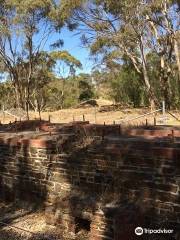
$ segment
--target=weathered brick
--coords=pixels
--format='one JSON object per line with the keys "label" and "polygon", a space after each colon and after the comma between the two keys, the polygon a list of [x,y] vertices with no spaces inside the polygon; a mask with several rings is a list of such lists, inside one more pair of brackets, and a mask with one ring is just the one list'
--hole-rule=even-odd
{"label": "weathered brick", "polygon": [[[103,206],[112,201],[114,196],[118,196],[118,199],[123,205],[130,201],[133,205],[139,205],[150,218],[154,221],[156,214],[175,222],[177,225],[180,217],[179,202],[179,182],[180,170],[179,166],[180,152],[179,147],[173,143],[153,141],[146,139],[134,139],[123,138],[114,140],[106,138],[102,142],[98,141],[94,141],[90,146],[73,151],[71,144],[77,145],[77,138],[66,136],[61,139],[57,148],[54,145],[54,140],[32,139],[27,139],[23,141],[13,138],[5,142],[0,139],[0,186],[3,191],[9,194],[14,192],[13,196],[31,198],[31,194],[43,199],[48,204],[54,204],[54,208],[47,215],[51,224],[59,224],[67,230],[71,231],[75,231],[74,217],[78,216],[85,217],[90,216],[91,221],[91,229],[90,240],[98,239],[102,240],[113,239],[114,214],[117,210],[108,215]],[[116,234],[124,240],[127,239],[128,234],[120,235]],[[115,130],[108,126],[107,134]],[[102,206],[102,212],[98,214],[96,210]],[[56,209],[60,209],[60,213],[57,219]],[[143,135],[149,134],[149,132],[142,130]],[[106,127],[97,130],[102,132]],[[72,125],[68,131],[73,131]],[[83,215],[84,210],[89,214]],[[130,225],[126,228],[132,229]],[[70,198],[74,193],[75,197]],[[63,200],[64,194],[67,197]],[[136,134],[139,130],[132,133]],[[82,200],[85,195],[86,199]]]}

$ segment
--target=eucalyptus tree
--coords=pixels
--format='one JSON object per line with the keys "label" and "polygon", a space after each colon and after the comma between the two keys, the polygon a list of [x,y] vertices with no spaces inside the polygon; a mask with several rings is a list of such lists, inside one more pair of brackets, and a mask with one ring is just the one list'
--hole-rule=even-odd
{"label": "eucalyptus tree", "polygon": [[49,0],[30,0],[1,0],[0,9],[0,59],[4,66],[4,71],[8,73],[13,84],[14,89],[16,98],[16,106],[24,108],[27,112],[27,117],[30,103],[31,87],[33,80],[33,72],[36,66],[37,58],[39,57],[39,53],[43,48],[53,30],[52,26],[51,21],[47,18],[51,10],[54,6],[53,1]]}
{"label": "eucalyptus tree", "polygon": [[58,95],[58,101],[61,109],[63,108],[64,102],[65,87],[66,83],[70,77],[75,79],[74,76],[75,78],[76,69],[81,69],[82,67],[82,65],[80,61],[73,56],[67,51],[52,51],[50,54],[50,55],[54,61],[55,60],[57,63],[55,67],[55,72],[57,77],[62,81],[62,85],[60,93]]}
{"label": "eucalyptus tree", "polygon": [[174,89],[175,85],[173,82],[171,85],[171,79],[175,81],[177,77],[177,83],[176,83],[178,90],[178,94],[180,98],[180,60],[179,53],[180,43],[179,39],[180,33],[179,28],[180,24],[179,9],[178,1],[170,1],[166,0],[162,1],[158,1],[154,1],[149,5],[145,14],[146,15],[147,23],[150,27],[151,37],[150,45],[153,52],[155,54],[159,57],[159,81],[162,87],[162,95],[167,104],[169,108],[172,104],[172,100],[174,93]]}
{"label": "eucalyptus tree", "polygon": [[[63,82],[58,85],[62,85],[57,94],[57,96],[53,95],[55,96],[57,105],[63,107],[64,97],[64,90],[67,77],[72,76],[75,74],[77,68],[81,68],[82,66],[80,61],[73,56],[67,51],[59,51],[55,51],[47,52],[43,51],[39,52],[35,62],[34,63],[34,67],[32,75],[31,83],[30,87],[31,89],[29,102],[31,107],[41,116],[41,111],[46,107],[48,99],[48,94],[49,90],[48,89],[49,83],[53,83],[57,80]],[[67,76],[64,76],[64,71],[66,72]],[[21,72],[23,75],[23,68]]]}
{"label": "eucalyptus tree", "polygon": [[40,52],[39,52],[37,57],[33,71],[31,84],[30,88],[31,87],[30,99],[29,100],[30,106],[36,113],[38,110],[39,115],[39,117],[42,110],[43,110],[46,105],[46,97],[45,86],[47,86],[49,82],[51,82],[55,77],[53,71],[54,66],[56,65],[56,61],[53,59],[51,57],[48,52],[42,51]]}
{"label": "eucalyptus tree", "polygon": [[5,81],[7,82],[0,82],[0,109],[3,109],[7,107],[14,107],[14,103],[15,101],[13,91],[13,89],[11,85],[12,85],[10,81]]}
{"label": "eucalyptus tree", "polygon": [[[162,66],[160,72],[160,79],[163,79],[162,84],[162,90],[164,97],[168,101],[168,95],[170,91],[170,88],[167,80],[172,66],[173,56],[175,56],[178,69],[179,69],[178,35],[178,16],[179,6],[177,1],[163,0],[154,1],[156,0],[124,0],[120,1],[112,0],[79,0],[75,1],[69,0],[62,0],[59,9],[59,19],[66,22],[70,29],[77,28],[82,35],[82,42],[91,49],[91,53],[93,54],[102,56],[102,61],[109,65],[118,67],[118,63],[122,63],[124,57],[127,57],[132,63],[136,72],[143,78],[141,78],[152,108],[159,103],[153,88],[149,68],[148,55],[153,52],[159,56],[160,55]],[[163,59],[164,61],[164,65],[169,67],[163,67]]]}

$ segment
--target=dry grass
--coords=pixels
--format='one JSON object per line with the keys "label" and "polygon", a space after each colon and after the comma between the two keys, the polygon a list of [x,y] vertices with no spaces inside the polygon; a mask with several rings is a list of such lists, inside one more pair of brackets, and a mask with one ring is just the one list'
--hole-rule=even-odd
{"label": "dry grass", "polygon": [[[51,118],[51,122],[56,123],[66,123],[74,121],[72,120],[78,121],[82,121],[83,119],[83,115],[85,116],[85,120],[90,121],[90,123],[92,123],[103,124],[104,122],[107,124],[113,124],[113,122],[117,123],[121,123],[122,120],[125,120],[124,123],[126,123],[126,120],[133,118],[139,115],[144,114],[151,111],[149,110],[151,109],[143,108],[136,109],[134,108],[125,108],[121,110],[117,111],[101,112],[99,112],[100,107],[89,107],[89,108],[67,109],[51,112],[42,112],[41,117],[44,120],[48,120],[50,114]],[[133,124],[145,124],[147,117],[148,123],[154,124],[153,123],[155,115],[151,115],[131,122]],[[5,118],[4,118],[3,114],[0,114],[0,121],[3,123],[7,123],[12,122],[14,121],[14,117],[8,116],[6,113]],[[180,125],[180,122],[177,121],[172,117],[169,114],[167,115],[168,119],[165,124],[172,125]],[[30,112],[30,119],[32,119],[39,118],[38,114],[34,112]],[[162,114],[157,114],[156,116],[157,120],[157,124],[162,124],[161,122]],[[101,100],[102,101],[98,102],[99,106],[106,104],[110,104],[112,103],[107,101],[105,102]],[[173,113],[180,119],[180,111],[174,111]]]}
{"label": "dry grass", "polygon": [[[18,208],[18,207],[11,204],[10,205],[0,202],[0,240],[68,240],[72,239],[77,240],[83,239],[83,240],[87,239],[87,233],[85,232],[80,232],[76,234],[66,233],[61,230],[57,227],[49,225],[46,224],[45,216],[43,211],[34,211],[21,208]],[[2,222],[6,220],[4,219],[10,219],[10,221],[8,220],[7,224],[3,226]],[[25,230],[27,231],[23,231],[23,229]]]}
{"label": "dry grass", "polygon": [[[42,115],[42,119],[47,120],[50,114],[51,118],[52,123],[66,123],[74,121],[72,120],[78,121],[82,121],[83,119],[83,114],[85,118],[85,119],[91,123],[104,124],[104,121],[106,124],[110,124],[117,123],[121,123],[124,119],[126,124],[126,120],[136,117],[136,116],[150,112],[150,109],[131,109],[129,108],[118,111],[103,112],[99,112],[99,108],[96,108],[92,107],[90,108],[70,109],[66,109],[53,112],[43,112]],[[133,120],[132,123],[137,124],[145,124],[147,118],[149,123],[153,123],[155,116],[157,119],[157,123],[161,123],[162,114],[161,113],[159,114],[153,115],[141,118],[140,120]],[[174,118],[169,115],[167,115],[168,119],[166,124],[175,125],[180,125],[180,122],[176,121]],[[31,112],[31,114],[30,115],[32,119],[38,117],[35,113]],[[175,112],[174,114],[180,119],[180,112]]]}

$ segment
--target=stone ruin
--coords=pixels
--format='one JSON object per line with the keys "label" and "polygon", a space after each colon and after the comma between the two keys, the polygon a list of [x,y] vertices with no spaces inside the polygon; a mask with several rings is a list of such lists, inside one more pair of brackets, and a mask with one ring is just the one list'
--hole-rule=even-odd
{"label": "stone ruin", "polygon": [[[1,197],[7,201],[14,201],[14,199],[35,203],[44,208],[45,213],[48,224],[59,226],[63,230],[75,234],[82,229],[88,231],[90,240],[124,240],[147,239],[136,235],[134,231],[137,226],[154,229],[161,228],[173,229],[173,234],[161,236],[161,239],[180,239],[180,127],[160,127],[124,128],[118,125],[94,125],[87,122],[75,122],[67,124],[51,124],[44,121],[36,121],[16,123],[5,129],[1,128],[0,139],[0,181]],[[149,239],[156,239],[154,234]]]}

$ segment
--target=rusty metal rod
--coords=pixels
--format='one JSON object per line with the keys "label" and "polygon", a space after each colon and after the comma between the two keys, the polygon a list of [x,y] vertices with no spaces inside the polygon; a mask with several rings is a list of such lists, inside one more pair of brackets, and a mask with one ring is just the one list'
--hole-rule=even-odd
{"label": "rusty metal rod", "polygon": [[122,122],[125,121],[127,122],[138,119],[145,116],[152,114],[156,112],[162,111],[162,109],[160,109],[150,112],[147,113],[136,117],[134,118],[132,118],[128,120],[121,120]]}
{"label": "rusty metal rod", "polygon": [[166,112],[171,115],[173,117],[178,121],[180,121],[180,119],[179,119],[173,114],[168,111]]}

